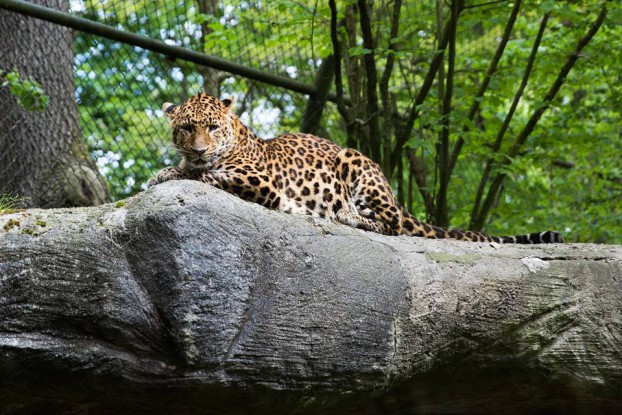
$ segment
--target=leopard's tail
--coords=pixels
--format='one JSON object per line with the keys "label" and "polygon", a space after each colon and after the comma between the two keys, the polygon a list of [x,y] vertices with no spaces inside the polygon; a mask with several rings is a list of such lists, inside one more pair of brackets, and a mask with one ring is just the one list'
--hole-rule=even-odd
{"label": "leopard's tail", "polygon": [[427,224],[418,220],[410,214],[407,210],[402,208],[402,234],[410,236],[416,236],[434,239],[453,239],[466,241],[529,244],[558,243],[563,243],[564,239],[557,231],[551,231],[511,236],[493,236],[480,232],[465,231],[454,229],[447,229]]}

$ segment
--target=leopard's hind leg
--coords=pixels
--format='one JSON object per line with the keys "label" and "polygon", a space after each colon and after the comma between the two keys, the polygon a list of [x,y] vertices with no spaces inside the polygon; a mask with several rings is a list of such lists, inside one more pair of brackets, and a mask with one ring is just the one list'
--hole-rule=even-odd
{"label": "leopard's hind leg", "polygon": [[364,229],[388,235],[397,235],[401,234],[402,218],[402,212],[389,184],[379,166],[364,155],[353,149],[343,149],[337,155],[335,161],[336,174],[344,185],[348,193],[348,198],[352,203],[353,215],[365,220],[369,227]]}

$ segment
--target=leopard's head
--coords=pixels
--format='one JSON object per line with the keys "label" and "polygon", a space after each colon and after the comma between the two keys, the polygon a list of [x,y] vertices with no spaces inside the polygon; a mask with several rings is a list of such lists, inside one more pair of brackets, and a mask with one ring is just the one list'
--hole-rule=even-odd
{"label": "leopard's head", "polygon": [[169,103],[164,103],[162,108],[166,116],[171,119],[172,133],[172,142],[182,156],[182,162],[180,166],[183,169],[210,169],[217,161],[225,156],[235,145],[235,131],[233,124],[235,116],[232,112],[234,98],[221,100],[203,93],[200,93],[188,99],[181,106]]}

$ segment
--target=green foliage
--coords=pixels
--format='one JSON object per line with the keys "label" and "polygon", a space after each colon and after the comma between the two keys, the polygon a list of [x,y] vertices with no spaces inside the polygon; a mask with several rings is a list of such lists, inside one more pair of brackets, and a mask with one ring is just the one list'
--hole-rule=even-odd
{"label": "green foliage", "polygon": [[[475,98],[504,30],[513,2],[481,2],[484,6],[466,8],[459,17],[456,42],[456,68],[451,113],[445,120],[440,112],[442,96],[437,78],[422,105],[406,146],[415,150],[424,168],[426,182],[422,189],[436,195],[439,179],[435,169],[439,134],[448,119],[452,145],[461,135],[465,143],[449,183],[449,210],[452,227],[469,227],[471,211],[484,166],[489,159],[495,160],[492,174],[504,173],[507,177],[484,228],[490,233],[503,234],[559,229],[568,241],[622,243],[622,168],[619,155],[622,144],[622,47],[622,4],[608,1],[609,13],[604,25],[586,48],[554,100],[518,154],[510,158],[506,153],[535,110],[544,104],[543,99],[567,57],[599,12],[600,5],[586,0],[567,2],[525,0],[499,65],[484,96]],[[218,72],[218,80],[207,81],[205,68],[79,33],[76,42],[76,86],[82,124],[91,152],[117,200],[139,191],[154,172],[177,161],[170,145],[170,130],[159,109],[163,101],[177,102],[217,81],[222,96],[235,95],[242,120],[261,136],[268,137],[297,129],[308,97]],[[307,83],[312,83],[321,59],[331,54],[329,2],[276,0],[269,2],[231,0],[220,3],[216,14],[201,13],[193,3],[179,0],[95,2],[91,0],[72,3],[77,14],[134,32]],[[389,55],[397,61],[387,89],[396,114],[406,114],[421,86],[431,58],[438,55],[438,19],[446,21],[447,6],[437,15],[434,2],[404,1],[397,37],[389,38],[393,2],[375,2],[372,14],[378,76],[382,77]],[[497,154],[491,148],[514,98],[543,15],[551,12],[529,81]],[[402,158],[403,177],[392,176],[393,187],[403,195],[409,209],[423,219],[427,213],[406,157]],[[325,110],[321,134],[341,144],[347,143],[344,121],[332,103]],[[361,62],[371,52],[362,45],[360,34],[349,40],[347,30],[341,29],[347,55],[343,70],[362,70]],[[345,92],[365,105],[364,78]],[[339,20],[347,18],[346,7],[356,7],[356,2],[338,2]],[[474,120],[466,117],[474,100],[481,106]],[[383,131],[399,123],[395,119],[385,120],[383,113],[380,122]],[[359,117],[356,124],[365,126],[369,118]]]}
{"label": "green foliage", "polygon": [[15,70],[4,72],[0,67],[0,87],[8,87],[12,95],[16,97],[18,104],[28,111],[42,111],[47,108],[49,99],[41,85],[31,78],[24,78]]}
{"label": "green foliage", "polygon": [[[170,136],[168,125],[160,110],[161,103],[178,99],[185,95],[177,83],[178,79],[188,88],[198,92],[200,76],[194,66],[183,62],[175,62],[141,49],[79,32],[75,44],[76,93],[81,117],[81,125],[92,155],[109,186],[113,199],[122,199],[145,188],[145,184],[155,171],[174,162],[176,157],[169,144]],[[119,10],[101,2],[90,1],[85,3],[84,16],[96,20],[104,20],[109,24],[121,26],[132,31],[156,38],[161,37],[158,28],[166,25],[166,15],[159,13],[142,14],[154,5],[149,2],[124,2]],[[182,3],[172,10],[181,12]]]}
{"label": "green foliage", "polygon": [[[170,143],[170,128],[160,109],[162,102],[179,102],[205,88],[204,69],[192,63],[171,59],[137,48],[78,32],[75,49],[76,92],[81,116],[81,125],[92,155],[109,186],[113,199],[122,199],[143,189],[149,178],[162,167],[177,163],[177,157]],[[123,1],[108,3],[89,0],[71,5],[79,15],[153,38],[196,50],[307,82],[312,82],[319,58],[327,55],[329,43],[319,42],[317,34],[301,34],[301,27],[311,28],[307,18],[314,13],[314,8],[297,2],[277,1],[261,6],[238,0],[222,7],[214,16],[199,13],[197,7],[190,2],[168,0],[158,5],[147,1],[133,2]],[[244,79],[237,79],[224,74],[219,80],[221,96],[238,95],[238,109],[243,119],[260,135],[269,137],[287,130],[298,131],[301,115],[299,110],[305,106],[306,97],[299,94],[275,93],[275,88]],[[203,37],[201,24],[205,24],[208,29]]]}
{"label": "green foliage", "polygon": [[[619,155],[622,142],[622,116],[619,110],[622,106],[619,68],[622,62],[619,46],[622,42],[622,26],[608,20],[588,46],[552,105],[528,141],[523,154],[517,159],[503,195],[494,213],[489,230],[507,232],[518,229],[524,217],[533,223],[533,228],[557,227],[569,241],[622,243],[622,212],[620,202],[622,195],[621,167]],[[528,86],[528,97],[522,105],[516,121],[525,122],[527,114],[536,109],[542,96],[559,70],[560,65],[585,31],[586,21],[593,21],[599,9],[584,2],[570,3],[552,2],[561,17],[554,20],[544,40],[547,53],[540,54]],[[525,51],[517,52],[511,66],[524,62]],[[534,30],[527,21],[521,21],[519,30]],[[511,74],[507,74],[508,82],[502,84],[510,91]],[[621,6],[612,4],[610,8],[619,10]],[[569,168],[561,168],[564,161]]]}
{"label": "green foliage", "polygon": [[0,193],[0,214],[13,213],[17,211],[17,207],[21,201],[20,197],[13,195],[9,193]]}
{"label": "green foliage", "polygon": [[[622,26],[615,20],[622,6],[609,2],[609,16],[603,26],[584,51],[555,99],[517,157],[512,158],[512,164],[492,171],[508,174],[503,192],[496,202],[485,230],[496,235],[557,228],[570,242],[595,242],[622,243],[622,181],[620,155],[622,144],[622,93],[620,68],[622,64]],[[499,162],[532,113],[543,104],[542,100],[567,57],[598,13],[600,8],[589,2],[569,2],[527,1],[522,9],[505,52],[489,89],[480,101],[480,112],[476,123],[469,123],[465,116],[497,45],[507,14],[493,8],[489,11],[473,9],[461,14],[457,50],[457,71],[454,83],[462,88],[458,96],[455,92],[452,107],[452,136],[456,136],[466,123],[471,130],[465,136],[465,145],[450,183],[450,208],[452,227],[468,227],[471,210],[484,163],[491,157]],[[491,145],[506,114],[523,72],[542,14],[546,11],[553,11],[527,87],[498,155],[491,154]],[[426,166],[433,166],[436,161],[436,141],[441,122],[437,90],[434,89],[422,107],[422,114],[416,124],[408,146],[424,151]],[[411,209],[421,212],[422,201],[415,192],[415,205]],[[428,182],[434,191],[434,177],[430,173]],[[488,18],[491,10],[498,16],[495,21]],[[408,179],[408,172],[405,168],[405,183]],[[421,80],[415,80],[414,85],[420,85]]]}

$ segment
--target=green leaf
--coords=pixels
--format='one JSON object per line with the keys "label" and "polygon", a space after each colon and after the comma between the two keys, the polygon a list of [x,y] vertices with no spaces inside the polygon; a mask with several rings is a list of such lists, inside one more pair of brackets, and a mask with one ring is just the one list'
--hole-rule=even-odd
{"label": "green leaf", "polygon": [[547,13],[553,11],[556,7],[556,3],[558,3],[554,0],[544,0],[540,5],[539,7],[542,12]]}
{"label": "green leaf", "polygon": [[368,49],[361,46],[356,46],[349,49],[349,55],[353,57],[366,55],[371,53],[373,51],[370,49]]}
{"label": "green leaf", "polygon": [[48,105],[49,99],[41,85],[31,78],[22,78],[17,71],[12,71],[4,74],[0,70],[0,86],[8,86],[12,95],[16,97],[18,104],[28,111],[42,111],[46,109]]}

